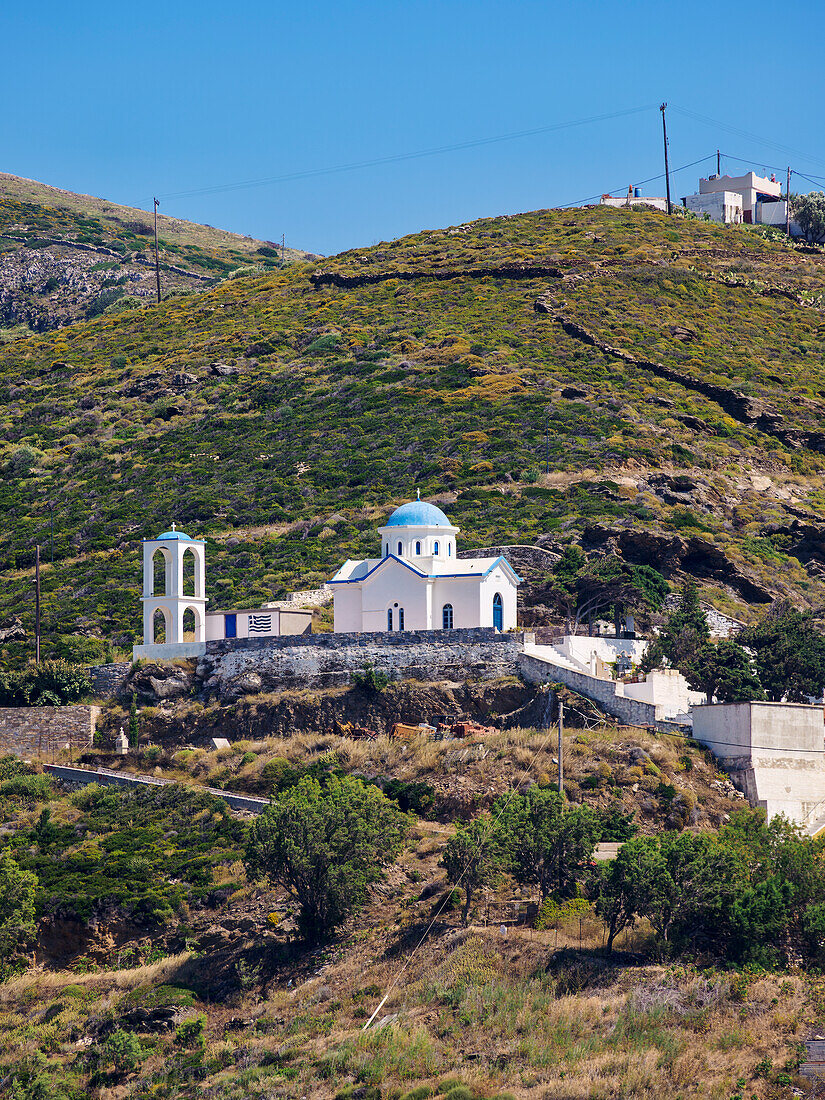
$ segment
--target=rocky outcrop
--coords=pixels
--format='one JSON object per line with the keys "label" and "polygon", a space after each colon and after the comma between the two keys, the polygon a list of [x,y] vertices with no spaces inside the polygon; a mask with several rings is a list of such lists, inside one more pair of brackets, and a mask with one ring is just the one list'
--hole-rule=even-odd
{"label": "rocky outcrop", "polygon": [[741,570],[714,544],[697,536],[685,537],[597,524],[591,524],[584,529],[581,542],[586,549],[610,549],[621,554],[630,563],[652,565],[667,576],[679,573],[688,574],[698,579],[712,580],[727,586],[736,591],[745,600],[752,603],[771,603],[775,596],[757,580]]}

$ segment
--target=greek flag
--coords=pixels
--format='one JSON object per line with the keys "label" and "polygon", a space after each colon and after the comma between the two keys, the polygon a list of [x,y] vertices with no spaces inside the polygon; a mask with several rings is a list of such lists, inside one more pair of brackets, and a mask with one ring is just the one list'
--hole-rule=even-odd
{"label": "greek flag", "polygon": [[248,628],[250,634],[255,633],[270,634],[272,629],[272,614],[253,614],[249,616],[249,624]]}

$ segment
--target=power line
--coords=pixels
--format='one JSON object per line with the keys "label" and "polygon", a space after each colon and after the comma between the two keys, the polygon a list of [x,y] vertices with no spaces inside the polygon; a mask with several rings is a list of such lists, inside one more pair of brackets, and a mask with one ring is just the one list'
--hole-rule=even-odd
{"label": "power line", "polygon": [[685,108],[672,105],[671,109],[676,111],[684,116],[730,133],[795,156],[799,156],[825,167],[824,161],[806,152],[771,141],[761,136],[723,122],[702,115]]}
{"label": "power line", "polygon": [[[625,185],[620,185],[607,190],[603,190],[596,194],[582,199],[560,205],[559,209],[565,209],[581,205],[589,202],[606,194],[610,194]],[[716,154],[715,152],[672,170],[669,175],[673,176],[687,169],[695,166],[708,160],[715,159]],[[660,179],[664,179],[665,173],[658,174],[635,182],[634,185],[640,187]]]}
{"label": "power line", "polygon": [[[432,917],[431,921],[388,987],[384,995],[369,1018],[363,1026],[362,1030],[368,1029],[377,1015],[392,993],[417,952],[426,940],[450,898],[451,893],[448,889]],[[481,844],[485,842],[500,819],[518,790],[518,785],[514,784],[495,818],[490,818],[489,826],[482,837],[476,843],[472,853],[453,888],[457,888],[467,875],[474,857],[479,852]],[[521,779],[526,779],[533,767],[541,752],[543,752],[553,735],[552,726],[550,731],[535,751],[528,767],[524,769]],[[559,765],[561,770],[561,757]]]}
{"label": "power line", "polygon": [[[482,138],[425,149],[321,168],[296,171],[279,175],[193,189],[160,195],[164,200],[224,193],[236,190],[311,178],[412,160],[544,134],[629,116],[653,109],[653,105],[649,104],[613,112]],[[143,199],[134,205],[148,203],[151,199]]]}

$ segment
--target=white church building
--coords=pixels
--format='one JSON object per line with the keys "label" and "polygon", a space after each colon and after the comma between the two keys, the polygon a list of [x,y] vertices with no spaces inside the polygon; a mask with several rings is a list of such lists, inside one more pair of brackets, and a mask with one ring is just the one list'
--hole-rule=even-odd
{"label": "white church building", "polygon": [[381,558],[347,561],[330,581],[334,594],[334,629],[336,633],[458,629],[488,627],[503,631],[517,627],[517,591],[520,579],[504,557],[471,558],[457,559],[456,547],[458,529],[436,505],[418,499],[398,507],[379,530],[382,542]]}

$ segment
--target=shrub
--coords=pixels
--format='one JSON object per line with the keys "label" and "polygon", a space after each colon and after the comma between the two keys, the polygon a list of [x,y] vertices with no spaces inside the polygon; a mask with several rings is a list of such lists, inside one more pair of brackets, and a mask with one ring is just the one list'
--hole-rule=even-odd
{"label": "shrub", "polygon": [[366,900],[368,886],[380,877],[381,867],[392,861],[399,850],[409,823],[408,818],[375,787],[367,786],[354,778],[330,776],[323,788],[315,778],[305,777],[294,787],[280,794],[250,828],[244,861],[251,880],[264,878],[286,890],[300,905],[298,921],[302,933],[310,942],[324,939]]}
{"label": "shrub", "polygon": [[389,685],[389,676],[384,672],[380,670],[376,670],[372,664],[368,662],[363,667],[363,672],[351,672],[351,679],[353,684],[358,688],[366,692],[381,692]]}

